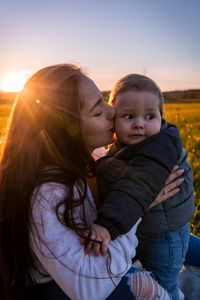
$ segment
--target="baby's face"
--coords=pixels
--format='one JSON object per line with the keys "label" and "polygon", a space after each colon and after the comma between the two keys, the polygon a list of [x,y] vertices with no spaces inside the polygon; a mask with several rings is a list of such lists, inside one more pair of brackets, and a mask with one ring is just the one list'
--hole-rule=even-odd
{"label": "baby's face", "polygon": [[158,96],[151,92],[143,91],[129,90],[116,96],[115,106],[116,110],[115,126],[115,130],[118,141],[125,144],[129,145],[138,143],[151,136],[157,134],[160,130],[162,117],[159,108],[159,103],[160,101]]}

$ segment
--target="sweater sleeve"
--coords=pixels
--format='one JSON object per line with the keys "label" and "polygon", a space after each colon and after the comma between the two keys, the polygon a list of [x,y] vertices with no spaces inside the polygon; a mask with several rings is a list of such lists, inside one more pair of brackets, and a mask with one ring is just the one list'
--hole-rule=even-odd
{"label": "sweater sleeve", "polygon": [[[131,258],[135,253],[135,249],[137,245],[137,239],[135,233],[137,225],[132,228],[127,234],[120,237],[114,241],[110,241],[109,250],[111,256],[110,267],[108,262],[109,256],[102,256],[96,257],[91,254],[85,255],[83,247],[80,243],[79,236],[58,221],[55,211],[55,205],[63,198],[63,187],[53,183],[48,183],[41,186],[34,199],[32,208],[34,225],[32,227],[31,233],[32,249],[39,263],[49,276],[54,279],[63,291],[73,300],[79,300],[98,299],[96,300],[106,299],[120,281],[122,276],[127,272],[131,265]],[[111,273],[108,272],[110,268]]]}
{"label": "sweater sleeve", "polygon": [[143,215],[145,211],[158,195],[174,166],[177,162],[180,154],[176,149],[181,149],[181,142],[175,145],[174,140],[172,136],[164,133],[159,134],[151,137],[147,142],[142,144],[140,148],[138,147],[133,159],[131,157],[132,145],[117,155],[117,159],[125,159],[130,160],[123,172],[114,185],[111,192],[108,195],[104,201],[99,211],[98,216],[94,222],[105,227],[108,229],[111,235],[112,239],[114,239],[121,234],[128,232],[135,222]]}

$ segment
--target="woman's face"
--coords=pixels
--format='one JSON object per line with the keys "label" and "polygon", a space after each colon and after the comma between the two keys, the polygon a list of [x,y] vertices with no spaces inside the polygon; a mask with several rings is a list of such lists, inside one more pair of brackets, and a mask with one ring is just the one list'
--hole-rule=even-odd
{"label": "woman's face", "polygon": [[113,123],[113,119],[115,115],[115,111],[114,108],[107,104],[103,99],[101,93],[96,86],[92,80],[88,78],[83,78],[79,85],[79,92],[80,98],[82,102],[81,115],[81,129],[84,140],[89,150],[92,151],[96,148],[112,143],[112,138],[114,130]]}

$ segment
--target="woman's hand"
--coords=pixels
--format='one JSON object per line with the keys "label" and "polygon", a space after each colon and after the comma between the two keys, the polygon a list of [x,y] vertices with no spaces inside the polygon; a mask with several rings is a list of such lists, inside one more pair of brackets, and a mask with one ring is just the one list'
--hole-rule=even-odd
{"label": "woman's hand", "polygon": [[181,185],[184,180],[184,178],[179,178],[184,172],[185,171],[177,166],[175,166],[172,171],[165,184],[161,191],[156,198],[151,204],[148,208],[149,209],[157,205],[173,196],[177,194],[180,190],[179,186]]}
{"label": "woman's hand", "polygon": [[108,249],[108,245],[111,240],[111,237],[109,231],[104,227],[97,224],[92,224],[90,229],[90,233],[88,236],[88,232],[84,234],[85,238],[81,239],[81,244],[84,245],[85,249],[85,253],[86,255],[89,254],[90,250],[96,256],[102,255],[106,255],[107,249]]}

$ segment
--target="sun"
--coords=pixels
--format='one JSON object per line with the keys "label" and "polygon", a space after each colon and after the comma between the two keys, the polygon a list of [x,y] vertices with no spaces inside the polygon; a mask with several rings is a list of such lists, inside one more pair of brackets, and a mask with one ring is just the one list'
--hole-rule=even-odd
{"label": "sun", "polygon": [[2,90],[6,92],[17,92],[21,91],[24,85],[26,80],[27,80],[27,73],[19,71],[13,71],[6,74],[5,74],[0,83],[0,90]]}

